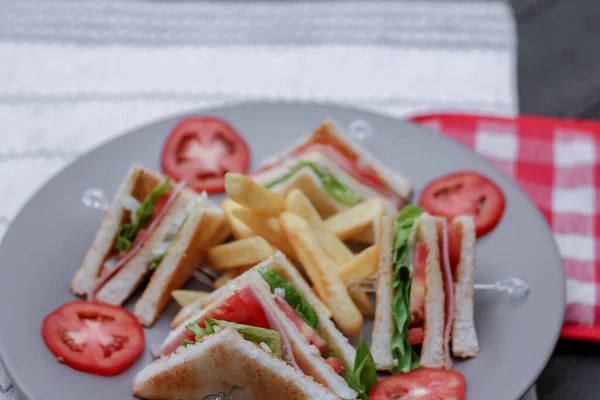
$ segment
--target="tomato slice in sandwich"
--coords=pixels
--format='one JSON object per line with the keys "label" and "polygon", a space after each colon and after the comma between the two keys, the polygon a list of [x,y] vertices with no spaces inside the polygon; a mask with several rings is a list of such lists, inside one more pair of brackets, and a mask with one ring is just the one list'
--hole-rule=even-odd
{"label": "tomato slice in sandwich", "polygon": [[142,327],[134,315],[124,308],[105,303],[88,301],[73,301],[63,305],[49,314],[44,320],[42,326],[42,337],[47,346],[59,361],[74,369],[94,374],[107,376],[119,374],[131,366],[141,354],[144,348],[144,335]]}
{"label": "tomato slice in sandwich", "polygon": [[459,371],[428,368],[420,368],[404,374],[397,374],[386,378],[376,383],[373,387],[369,396],[369,400],[391,400],[395,399],[410,400],[436,400],[440,399],[449,400],[463,400],[465,397],[466,382],[464,377]]}
{"label": "tomato slice in sandwich", "polygon": [[161,166],[164,173],[179,181],[185,181],[188,186],[199,192],[217,193],[224,191],[224,176],[226,172],[247,173],[250,162],[250,150],[243,138],[227,123],[220,119],[212,117],[195,117],[183,120],[172,130],[163,146],[161,157]]}
{"label": "tomato slice in sandwich", "polygon": [[505,197],[500,188],[492,181],[486,177],[476,172],[460,172],[441,177],[431,182],[423,189],[419,201],[419,205],[432,215],[443,216],[449,220],[457,216],[463,215],[472,216],[475,222],[476,233],[479,238],[490,231],[499,223],[505,208]]}
{"label": "tomato slice in sandwich", "polygon": [[[198,321],[202,328],[206,327],[204,320],[210,318],[240,324],[268,329],[270,328],[268,321],[262,306],[250,288],[247,287],[229,297],[218,306],[206,314],[202,320]],[[185,333],[187,340],[195,341],[195,335],[187,328]]]}

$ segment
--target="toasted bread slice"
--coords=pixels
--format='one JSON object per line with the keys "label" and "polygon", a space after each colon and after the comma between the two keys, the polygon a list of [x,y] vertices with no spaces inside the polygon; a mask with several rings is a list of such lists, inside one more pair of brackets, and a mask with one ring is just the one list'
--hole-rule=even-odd
{"label": "toasted bread slice", "polygon": [[474,283],[475,261],[475,243],[476,239],[474,223],[472,217],[461,216],[453,219],[452,224],[461,232],[460,255],[454,278],[455,284],[455,318],[453,323],[452,336],[452,349],[453,355],[463,358],[474,357],[478,355],[479,351],[479,346],[474,321]]}
{"label": "toasted bread slice", "polygon": [[394,366],[391,348],[391,344],[394,326],[392,304],[394,294],[392,286],[394,275],[394,269],[392,257],[393,246],[395,237],[394,222],[394,218],[389,216],[382,216],[375,224],[377,233],[376,240],[379,249],[377,277],[376,282],[376,305],[374,325],[371,344],[371,352],[375,361],[377,370],[386,371],[392,370]]}
{"label": "toasted bread slice", "polygon": [[[224,224],[224,216],[221,210],[206,199],[199,197],[182,194],[182,201],[188,200],[188,207],[193,204],[185,222],[175,237],[164,258],[152,275],[150,282],[137,302],[135,308],[135,314],[143,325],[151,326],[169,302],[171,292],[183,286],[191,276],[202,256],[217,235],[219,241],[223,237],[222,228]],[[167,216],[162,224],[168,225],[173,224],[173,220]]]}
{"label": "toasted bread slice", "polygon": [[338,399],[338,397],[306,375],[299,372],[256,344],[245,340],[234,328],[226,327],[196,343],[158,360],[147,366],[134,377],[133,384],[133,395],[144,399],[163,400],[188,400],[202,399],[209,394],[228,393],[234,388],[233,397],[242,400],[278,400],[282,399],[297,400],[317,399],[330,400]]}
{"label": "toasted bread slice", "polygon": [[91,246],[81,266],[77,271],[71,282],[71,290],[76,294],[82,296],[86,295],[92,290],[97,277],[101,274],[104,263],[112,251],[118,231],[126,216],[127,211],[122,205],[121,199],[125,195],[131,195],[141,202],[157,186],[162,182],[163,178],[140,165],[134,164],[128,172],[124,180],[118,189],[111,204],[105,214],[104,218]]}

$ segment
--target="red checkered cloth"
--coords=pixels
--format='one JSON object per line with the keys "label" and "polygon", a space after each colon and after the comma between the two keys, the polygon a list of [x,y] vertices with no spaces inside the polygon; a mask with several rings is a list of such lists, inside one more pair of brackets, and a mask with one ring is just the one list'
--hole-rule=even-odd
{"label": "red checkered cloth", "polygon": [[552,230],[564,262],[566,277],[566,312],[561,337],[575,339],[600,341],[600,123],[590,121],[527,117],[511,119],[471,115],[438,114],[411,117],[411,121],[436,129],[481,154],[514,179],[541,211]]}

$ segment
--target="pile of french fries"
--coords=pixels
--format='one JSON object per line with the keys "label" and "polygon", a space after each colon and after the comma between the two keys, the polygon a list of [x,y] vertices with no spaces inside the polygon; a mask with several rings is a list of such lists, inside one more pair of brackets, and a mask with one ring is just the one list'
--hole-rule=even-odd
{"label": "pile of french fries", "polygon": [[[384,205],[381,199],[370,199],[324,220],[303,192],[294,188],[284,197],[261,186],[246,176],[235,173],[227,173],[225,179],[225,188],[230,198],[222,201],[222,208],[235,240],[212,247],[205,255],[205,264],[217,271],[223,272],[215,282],[216,289],[280,250],[293,262],[303,268],[311,282],[312,286],[332,318],[345,334],[352,335],[359,333],[363,323],[363,316],[372,316],[375,310],[366,292],[348,291],[348,281],[370,277],[377,271],[377,245],[373,244],[357,254],[353,253],[344,241],[359,236],[373,227],[374,220],[384,214]],[[172,296],[182,305],[193,301],[193,296],[185,291],[175,291]]]}

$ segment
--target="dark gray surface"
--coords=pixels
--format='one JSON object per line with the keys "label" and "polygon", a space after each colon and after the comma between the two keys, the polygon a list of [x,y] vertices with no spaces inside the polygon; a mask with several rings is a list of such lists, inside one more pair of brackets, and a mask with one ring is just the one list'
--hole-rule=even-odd
{"label": "dark gray surface", "polygon": [[[533,114],[560,117],[571,117],[600,119],[600,51],[597,44],[600,33],[600,0],[512,0],[518,27],[518,75],[520,110],[521,114]],[[549,363],[536,384],[539,400],[590,399],[600,399],[600,344],[561,340],[558,345]]]}
{"label": "dark gray surface", "polygon": [[[405,173],[414,184],[417,191],[432,178],[456,170],[466,169],[480,171],[494,180],[502,187],[507,199],[507,210],[498,227],[478,243],[476,281],[492,282],[500,278],[517,275],[531,284],[531,294],[524,302],[513,302],[502,296],[486,292],[476,294],[476,321],[481,350],[480,356],[475,359],[457,363],[456,367],[464,373],[468,382],[468,398],[492,400],[516,399],[523,395],[544,366],[554,345],[562,320],[564,301],[564,278],[562,264],[551,233],[535,207],[510,179],[482,158],[463,147],[433,132],[387,118],[348,109],[289,104],[285,105],[256,105],[218,109],[211,114],[226,118],[252,145],[254,162],[274,153],[313,128],[327,117],[332,117],[344,127],[357,118],[368,120],[377,135],[372,150],[389,166]],[[79,373],[57,363],[45,347],[38,331],[44,315],[72,297],[68,290],[69,281],[82,260],[102,217],[101,213],[82,207],[79,199],[81,192],[89,186],[102,187],[112,195],[131,162],[140,162],[157,170],[159,149],[165,136],[180,118],[174,118],[138,130],[97,149],[73,163],[38,192],[14,221],[0,248],[3,267],[12,271],[0,281],[0,294],[12,301],[0,302],[0,314],[11,322],[0,326],[0,348],[5,364],[15,383],[30,400],[55,399],[74,400],[85,399],[129,398],[132,375],[151,359],[148,351],[128,372],[117,377],[103,378]],[[177,307],[172,305],[154,328],[147,331],[147,345],[162,341],[167,331],[169,322]],[[436,163],[424,162],[435,153]]]}

